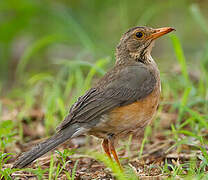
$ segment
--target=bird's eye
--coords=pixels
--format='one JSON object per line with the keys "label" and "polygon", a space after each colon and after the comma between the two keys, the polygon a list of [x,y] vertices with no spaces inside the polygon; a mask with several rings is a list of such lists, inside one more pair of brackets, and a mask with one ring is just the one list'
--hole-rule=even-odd
{"label": "bird's eye", "polygon": [[140,31],[138,32],[136,32],[135,36],[139,39],[141,39],[144,35],[144,33]]}

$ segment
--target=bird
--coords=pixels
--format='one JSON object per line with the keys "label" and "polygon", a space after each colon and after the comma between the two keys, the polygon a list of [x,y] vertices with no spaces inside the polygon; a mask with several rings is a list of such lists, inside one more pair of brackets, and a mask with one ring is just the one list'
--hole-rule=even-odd
{"label": "bird", "polygon": [[122,35],[119,43],[116,48],[115,57],[115,65],[91,88],[82,96],[81,95],[71,107],[68,114],[58,127],[56,132],[53,136],[42,142],[36,145],[30,150],[24,153],[13,163],[13,168],[23,168],[31,163],[38,158],[69,139],[85,134],[94,136],[102,139],[102,147],[107,156],[112,160],[112,156],[120,168],[122,169],[122,167],[115,149],[115,140],[123,138],[131,134],[141,134],[147,125],[151,124],[154,115],[157,110],[159,102],[161,90],[160,73],[156,64],[151,55],[152,48],[156,39],[176,29],[170,27],[154,28],[142,26],[137,26],[130,29]]}

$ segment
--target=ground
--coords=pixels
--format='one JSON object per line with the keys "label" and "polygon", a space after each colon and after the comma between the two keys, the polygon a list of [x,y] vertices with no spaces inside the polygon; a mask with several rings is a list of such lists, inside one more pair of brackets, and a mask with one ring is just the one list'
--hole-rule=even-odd
{"label": "ground", "polygon": [[[172,176],[176,178],[182,177],[187,175],[191,175],[190,168],[201,168],[206,170],[206,166],[202,167],[203,163],[203,152],[196,148],[196,145],[201,143],[197,139],[189,138],[191,143],[178,145],[170,130],[170,125],[176,121],[177,115],[176,113],[168,113],[164,111],[159,113],[154,117],[156,122],[158,119],[158,115],[160,128],[149,127],[146,129],[144,137],[129,137],[129,139],[121,140],[117,143],[117,148],[120,159],[124,168],[124,173],[121,172],[116,165],[111,163],[104,154],[101,148],[101,140],[92,137],[80,136],[68,141],[30,165],[24,170],[14,172],[11,176],[12,178],[21,179],[37,179],[37,177],[41,178],[64,179],[81,179],[85,180],[96,179],[127,179],[136,179],[137,176],[141,179],[165,179]],[[11,159],[8,160],[6,164],[3,165],[3,169],[11,168],[12,164],[16,158],[16,154],[20,155],[23,152],[28,150],[35,144],[44,140],[45,139],[40,138],[44,132],[44,128],[42,120],[44,119],[44,113],[39,110],[33,110],[30,114],[33,123],[35,124],[36,128],[32,129],[30,124],[26,121],[23,121],[23,132],[26,143],[18,140],[18,136],[14,136],[17,140],[12,146],[5,149],[5,152],[14,152]],[[183,141],[186,137],[183,135],[179,135],[177,141]],[[13,119],[19,113],[12,112]],[[162,109],[168,109],[168,106]],[[163,128],[163,131],[158,130]]]}

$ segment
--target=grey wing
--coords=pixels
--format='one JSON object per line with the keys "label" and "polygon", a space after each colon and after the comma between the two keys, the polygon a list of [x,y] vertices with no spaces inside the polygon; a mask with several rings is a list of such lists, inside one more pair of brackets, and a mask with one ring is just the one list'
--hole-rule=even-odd
{"label": "grey wing", "polygon": [[99,117],[103,114],[111,110],[116,107],[130,104],[136,101],[145,97],[152,92],[155,86],[156,82],[155,76],[147,69],[143,66],[128,66],[120,71],[120,73],[108,84],[100,90],[99,88],[93,88],[88,91],[85,95],[81,96],[78,100],[72,107],[68,115],[65,119],[60,125],[57,129],[59,131],[72,124],[77,122],[81,123],[85,123],[90,122],[88,123],[92,125],[93,120]]}

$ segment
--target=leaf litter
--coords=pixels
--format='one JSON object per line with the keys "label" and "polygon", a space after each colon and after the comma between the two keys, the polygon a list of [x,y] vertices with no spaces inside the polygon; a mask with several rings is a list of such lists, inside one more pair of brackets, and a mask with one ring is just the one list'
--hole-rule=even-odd
{"label": "leaf litter", "polygon": [[[139,153],[141,146],[142,137],[138,138],[133,138],[129,146],[130,154],[122,141],[119,146],[117,146],[118,153],[124,168],[130,167],[140,179],[164,179],[168,177],[173,170],[177,168],[181,175],[187,175],[191,164],[187,162],[195,161],[196,167],[201,167],[203,162],[202,153],[196,146],[200,146],[200,142],[196,139],[192,138],[190,144],[183,144],[179,146],[175,146],[176,142],[171,135],[166,135],[160,131],[153,129],[152,133],[147,142],[145,143],[142,155],[139,159]],[[106,179],[116,179],[111,170],[102,163],[85,153],[90,151],[103,152],[101,148],[101,141],[92,137],[86,137],[82,135],[76,138],[69,140],[57,148],[58,152],[62,152],[66,149],[69,149],[70,155],[67,155],[64,162],[60,160],[63,157],[53,151],[40,158],[31,164],[28,168],[35,169],[39,167],[42,169],[46,169],[50,168],[51,154],[53,157],[55,169],[59,166],[64,164],[64,168],[60,172],[56,179],[68,179],[67,172],[71,175],[76,162],[78,161],[75,173],[75,180]],[[44,113],[40,110],[35,109],[30,112],[28,116],[32,119],[31,124],[23,120],[23,134],[27,143],[22,143],[19,139],[15,142],[14,146],[10,146],[4,150],[6,152],[14,152],[20,155],[20,153],[29,150],[34,145],[44,140],[39,138],[44,136],[45,132],[43,123],[44,117]],[[170,124],[175,122],[177,117],[177,113],[168,113],[166,111],[159,113],[160,119],[160,127],[164,132],[170,130]],[[17,171],[12,174],[13,179],[37,179],[37,175],[31,171]],[[17,119],[18,110],[10,112],[10,117],[8,116],[8,112],[3,113],[2,120],[10,119]],[[3,169],[7,168],[11,168],[16,156],[16,154],[3,165]],[[49,171],[45,171],[42,176],[47,179],[49,175]],[[180,133],[179,138],[183,139],[185,137]],[[176,179],[181,179],[177,176],[175,176]],[[17,135],[15,138],[18,139]]]}

